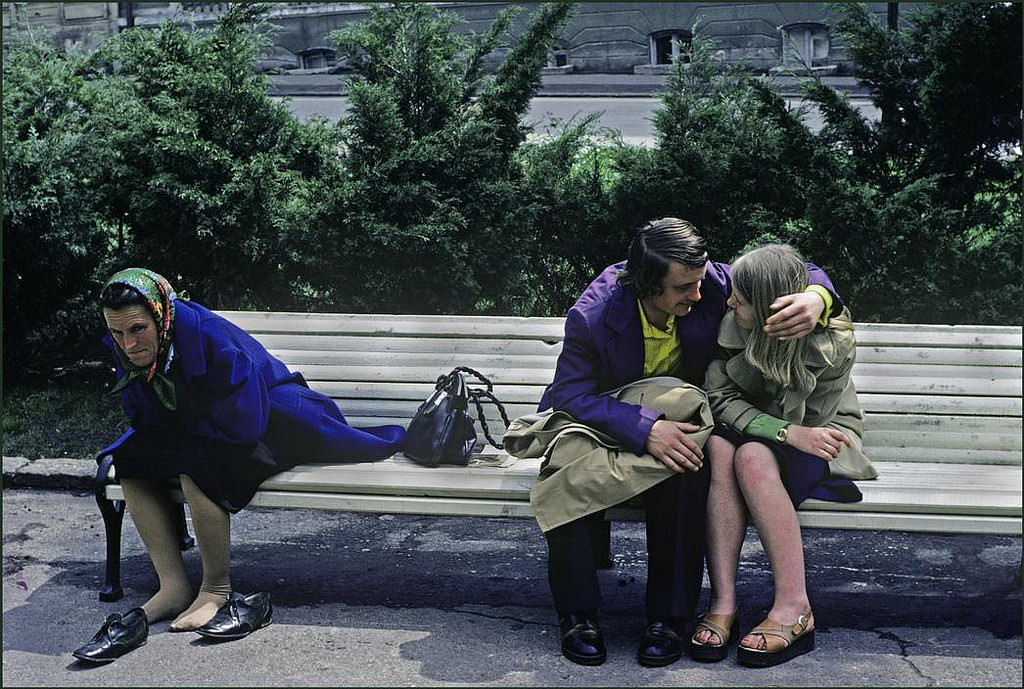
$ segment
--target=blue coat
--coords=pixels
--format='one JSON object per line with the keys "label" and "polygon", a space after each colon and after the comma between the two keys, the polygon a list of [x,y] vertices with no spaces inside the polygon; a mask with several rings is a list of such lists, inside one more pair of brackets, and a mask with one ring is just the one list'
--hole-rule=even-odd
{"label": "blue coat", "polygon": [[[603,394],[642,378],[645,352],[636,291],[617,282],[618,273],[626,267],[623,261],[605,269],[585,290],[567,314],[563,344],[557,363],[553,382],[546,390],[540,402],[539,410],[552,408],[567,412],[581,422],[616,438],[631,452],[643,455],[651,427],[662,415],[655,410],[636,404],[628,404]],[[680,377],[693,385],[701,385],[708,366],[715,356],[719,325],[728,308],[726,302],[732,290],[729,264],[707,262],[707,275],[700,286],[701,298],[685,316],[675,320],[682,353]],[[842,304],[825,273],[809,263],[811,283],[823,285],[834,294],[833,313],[841,312]]]}
{"label": "blue coat", "polygon": [[[150,385],[140,381],[131,384],[121,392],[122,405],[133,429],[156,428],[181,432],[224,443],[246,446],[262,442],[279,458],[297,463],[374,461],[400,451],[406,431],[397,425],[359,429],[350,426],[332,399],[309,388],[300,373],[292,372],[244,330],[195,302],[175,301],[173,340],[175,360],[172,368],[178,394],[178,410],[170,411],[159,402]],[[104,340],[112,349],[117,346],[108,335]],[[114,356],[119,376],[123,373],[116,355]],[[123,438],[103,453],[123,442]]]}

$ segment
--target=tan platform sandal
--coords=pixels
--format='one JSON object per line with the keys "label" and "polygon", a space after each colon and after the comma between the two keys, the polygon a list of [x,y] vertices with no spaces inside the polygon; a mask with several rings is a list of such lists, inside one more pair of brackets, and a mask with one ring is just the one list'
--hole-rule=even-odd
{"label": "tan platform sandal", "polygon": [[[736,612],[730,615],[706,613],[699,618],[689,642],[689,654],[692,659],[703,662],[717,662],[723,660],[728,654],[728,646],[730,641],[738,632],[738,616]],[[705,643],[697,640],[698,634],[704,629],[719,636],[720,643],[716,644]]]}
{"label": "tan platform sandal", "polygon": [[752,630],[750,634],[761,635],[765,641],[766,649],[755,649],[740,645],[737,650],[737,659],[739,663],[753,667],[768,667],[775,666],[814,649],[814,620],[811,610],[806,610],[794,625],[786,625],[767,619]]}

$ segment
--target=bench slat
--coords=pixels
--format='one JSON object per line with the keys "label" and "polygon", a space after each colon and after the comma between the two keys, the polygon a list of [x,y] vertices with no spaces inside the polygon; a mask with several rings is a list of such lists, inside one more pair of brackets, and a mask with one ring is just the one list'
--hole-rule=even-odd
{"label": "bench slat", "polygon": [[509,468],[444,466],[433,468],[422,467],[403,457],[396,457],[379,462],[344,465],[303,465],[272,477],[261,485],[261,490],[280,490],[328,492],[333,491],[421,496],[433,495],[495,499],[509,499],[528,500],[529,491],[539,474],[540,460],[520,459]]}
{"label": "bench slat", "polygon": [[1021,398],[1021,378],[1013,380],[991,380],[980,378],[938,378],[924,377],[859,375],[856,366],[853,375],[853,380],[858,392],[873,393],[938,395],[999,396]]}
{"label": "bench slat", "polygon": [[814,511],[800,511],[797,518],[803,528],[815,528],[857,530],[894,530],[910,532],[979,534],[1013,536],[1022,536],[1022,528],[1021,519],[989,516],[978,516],[914,514],[873,512],[860,513],[849,511]]}
{"label": "bench slat", "polygon": [[[321,492],[344,492],[425,496],[430,495],[498,499],[515,499],[528,501],[528,495],[539,471],[540,459],[520,459],[507,468],[483,467],[447,467],[425,468],[399,456],[382,462],[341,465],[303,465],[270,478],[262,484],[261,490],[281,490]],[[1021,516],[1020,485],[1022,475],[1020,466],[984,466],[972,467],[931,463],[914,465],[906,462],[877,462],[880,476],[875,480],[857,482],[865,501],[841,509],[1018,516]],[[840,509],[832,503],[820,502],[835,509]],[[817,501],[807,507],[811,510],[818,505]]]}
{"label": "bench slat", "polygon": [[960,397],[948,395],[912,395],[896,393],[871,393],[858,390],[858,398],[865,413],[880,412],[921,416],[933,414],[949,414],[1020,418],[1022,413],[1022,405],[1020,399],[985,396]]}
{"label": "bench slat", "polygon": [[866,424],[871,431],[892,430],[904,431],[909,430],[968,433],[972,432],[1020,434],[1022,427],[1021,417],[981,416],[936,415],[916,414],[902,414],[871,412],[866,414]]}
{"label": "bench slat", "polygon": [[218,313],[251,333],[304,333],[348,335],[355,334],[416,337],[425,336],[475,337],[480,338],[496,337],[503,340],[530,339],[560,342],[564,333],[564,319],[558,318],[526,317],[397,315],[261,312],[219,311]]}
{"label": "bench slat", "polygon": [[[278,508],[302,508],[394,514],[520,518],[532,518],[532,511],[528,502],[494,500],[452,499],[443,501],[428,497],[387,496],[327,493],[296,493],[276,491],[260,491],[249,505],[253,507]],[[1021,536],[1021,519],[1012,517],[904,514],[900,513],[809,510],[798,512],[799,523],[805,528],[853,529],[866,530],[895,530],[937,533],[973,533]],[[638,521],[643,519],[643,510],[629,508],[609,510],[609,519]],[[107,495],[108,499],[123,500],[119,486],[112,486]]]}
{"label": "bench slat", "polygon": [[479,353],[535,356],[554,359],[561,350],[561,343],[550,343],[540,340],[472,339],[460,338],[363,336],[267,333],[254,335],[264,346],[275,351],[338,352],[401,352],[424,353],[434,352],[451,353]]}
{"label": "bench slat", "polygon": [[[858,390],[871,393],[888,393],[936,395],[967,395],[1021,397],[1021,380],[993,380],[982,378],[942,378],[895,376],[869,376],[859,375],[855,367],[853,378]],[[367,382],[432,382],[441,374],[446,373],[451,367],[446,365],[425,367],[409,366],[333,366],[308,364],[296,368],[310,382],[344,381]],[[504,368],[492,362],[486,366],[480,366],[480,372],[497,384],[526,384],[544,386],[551,382],[551,371],[540,368]]]}
{"label": "bench slat", "polygon": [[909,347],[923,346],[928,347],[987,348],[1002,349],[1022,349],[1022,335],[1019,327],[1015,329],[1002,326],[977,326],[961,325],[953,326],[918,324],[881,324],[855,323],[856,334],[858,345]]}
{"label": "bench slat", "polygon": [[541,369],[546,380],[550,383],[555,366],[556,356],[546,356],[509,354],[500,351],[480,352],[424,352],[420,353],[387,351],[322,351],[314,350],[304,351],[269,349],[270,353],[281,360],[293,370],[304,371],[307,367],[324,365],[342,367],[361,367],[375,368],[386,367],[398,368],[419,367],[426,374],[432,373],[433,377],[422,380],[433,380],[457,366],[466,366],[479,370],[483,368],[506,367],[512,369]]}
{"label": "bench slat", "polygon": [[[971,415],[996,417],[1004,415],[1010,418],[1020,418],[1022,407],[1019,399],[980,396],[976,397],[958,397],[946,395],[905,395],[897,393],[883,394],[859,392],[858,397],[866,413],[881,412],[922,416],[933,414],[946,415],[955,414],[964,416]],[[435,387],[432,383],[311,381],[312,387],[335,399],[344,410],[344,400],[373,399],[424,400]],[[536,405],[546,385],[497,385],[494,392],[502,401]]]}
{"label": "bench slat", "polygon": [[[324,381],[393,382],[434,382],[439,375],[446,373],[451,369],[451,365],[414,366],[396,365],[384,367],[376,366],[334,366],[309,364],[297,368],[310,383]],[[532,368],[503,368],[498,360],[493,360],[476,370],[495,383],[508,384],[528,384],[544,386],[551,382],[551,370]]]}
{"label": "bench slat", "polygon": [[[409,336],[448,334],[459,336],[495,336],[501,339],[532,339],[561,341],[564,330],[564,319],[557,317],[470,316],[426,315],[344,314],[219,311],[221,315],[253,333],[285,333],[308,332],[320,334],[399,334]],[[1022,331],[1003,326],[896,324],[859,323],[855,324],[859,343],[873,345],[946,347],[951,346],[1021,349]]]}
{"label": "bench slat", "polygon": [[958,450],[970,449],[985,452],[991,450],[1021,452],[1021,434],[956,433],[929,431],[907,431],[877,430],[869,428],[865,433],[864,441],[866,446],[899,448],[924,447]]}
{"label": "bench slat", "polygon": [[904,461],[918,463],[939,463],[951,465],[959,464],[976,465],[1021,465],[1021,451],[1001,450],[951,449],[932,447],[910,447],[896,448],[885,446],[873,446],[866,443],[865,452],[873,462],[884,461]]}
{"label": "bench slat", "polygon": [[[892,397],[884,404],[864,406],[869,428],[874,430],[885,429],[901,430],[920,429],[965,432],[994,432],[1017,433],[1021,428],[1020,415],[1012,415],[1003,417],[987,415],[980,412],[991,411],[986,405],[977,409],[967,409],[965,404],[957,405],[956,410],[964,414],[970,411],[979,412],[976,416],[954,416],[947,413],[931,414],[914,409],[910,401],[905,405],[908,410],[913,409],[914,413],[893,414],[888,412],[896,405]],[[370,389],[357,394],[351,392],[339,393],[338,389],[319,382],[314,387],[335,398],[342,410],[347,413],[359,410],[386,410],[397,415],[408,414],[410,419],[417,407],[433,390],[433,386],[422,385],[421,396],[411,397],[408,388],[394,388],[389,396],[386,391],[376,394]],[[511,395],[505,387],[497,386],[495,392],[503,402],[525,408],[522,414],[536,411],[536,399],[540,397],[541,386],[524,390],[518,395]],[[935,411],[948,412],[948,408],[942,407]],[[886,409],[885,414],[872,409]]]}
{"label": "bench slat", "polygon": [[[386,381],[382,382],[368,381],[349,382],[331,381],[309,381],[311,387],[335,399],[344,411],[344,400],[381,399],[424,401],[435,388],[434,382],[424,383]],[[502,402],[508,402],[528,404],[535,406],[542,395],[545,385],[514,385],[500,384],[494,386],[494,392]]]}
{"label": "bench slat", "polygon": [[[500,517],[532,517],[527,494],[539,468],[539,460],[519,460],[510,467],[444,467],[427,469],[399,457],[380,462],[343,465],[303,465],[268,479],[257,493],[251,506],[330,509],[411,514]],[[905,462],[878,462],[880,479],[858,482],[865,501],[848,505],[811,500],[805,502],[798,513],[801,524],[807,527],[855,529],[900,529],[912,531],[1021,534],[1020,466],[974,468],[954,465],[915,465]],[[642,511],[629,507],[610,510],[611,518],[641,518]],[[119,485],[111,484],[105,490],[108,499],[124,499]]]}
{"label": "bench slat", "polygon": [[920,377],[940,379],[953,378],[974,382],[978,379],[989,381],[1006,381],[1015,382],[1019,388],[1022,376],[1020,367],[946,364],[916,363],[863,363],[859,361],[854,366],[853,373],[855,377],[869,378],[874,377]]}
{"label": "bench slat", "polygon": [[1014,349],[946,348],[895,346],[879,347],[858,343],[856,358],[858,363],[921,364],[938,364],[953,365],[961,367],[988,366],[1015,367],[1019,369],[1022,364],[1022,354],[1020,350]]}

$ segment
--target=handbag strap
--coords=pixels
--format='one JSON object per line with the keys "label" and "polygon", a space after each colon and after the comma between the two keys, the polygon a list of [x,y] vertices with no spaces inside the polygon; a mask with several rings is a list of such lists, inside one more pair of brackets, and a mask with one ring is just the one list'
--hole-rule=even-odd
{"label": "handbag strap", "polygon": [[488,392],[493,392],[493,386],[490,380],[482,374],[472,368],[465,366],[456,366],[449,375],[452,375],[458,372],[462,372],[467,373],[475,377],[485,385]]}
{"label": "handbag strap", "polygon": [[506,428],[510,422],[503,404],[494,394],[492,382],[481,373],[467,366],[457,366],[450,373],[438,377],[436,387],[441,388],[449,380],[461,372],[474,376],[485,385],[487,389],[480,389],[472,388],[467,385],[466,389],[468,397],[473,401],[477,409],[478,417],[484,434],[489,443],[498,449],[503,449],[503,445],[495,440],[490,433],[480,398],[483,398],[493,403],[498,409]]}
{"label": "handbag strap", "polygon": [[498,449],[503,449],[503,445],[495,440],[491,435],[486,420],[480,398],[484,398],[495,404],[498,409],[506,428],[510,423],[505,409],[502,403],[490,390],[468,389],[468,393],[477,408],[478,416],[484,434],[489,443]]}

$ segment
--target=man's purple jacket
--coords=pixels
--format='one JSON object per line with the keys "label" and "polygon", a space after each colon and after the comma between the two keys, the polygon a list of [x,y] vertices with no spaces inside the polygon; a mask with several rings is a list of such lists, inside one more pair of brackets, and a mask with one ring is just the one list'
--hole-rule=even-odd
{"label": "man's purple jacket", "polygon": [[[585,290],[567,314],[562,349],[557,361],[554,379],[540,400],[539,410],[553,409],[566,412],[583,423],[617,438],[629,452],[643,455],[651,428],[662,414],[652,409],[622,402],[604,394],[621,386],[642,379],[645,352],[636,291],[617,282],[617,276],[627,263],[620,262],[605,269]],[[686,316],[676,319],[676,328],[682,351],[680,378],[694,385],[702,385],[707,367],[715,356],[719,324],[728,309],[726,303],[731,291],[730,265],[709,261],[700,290],[701,298]],[[842,304],[826,273],[809,263],[810,283],[825,286],[833,295],[833,313],[841,312]]]}

